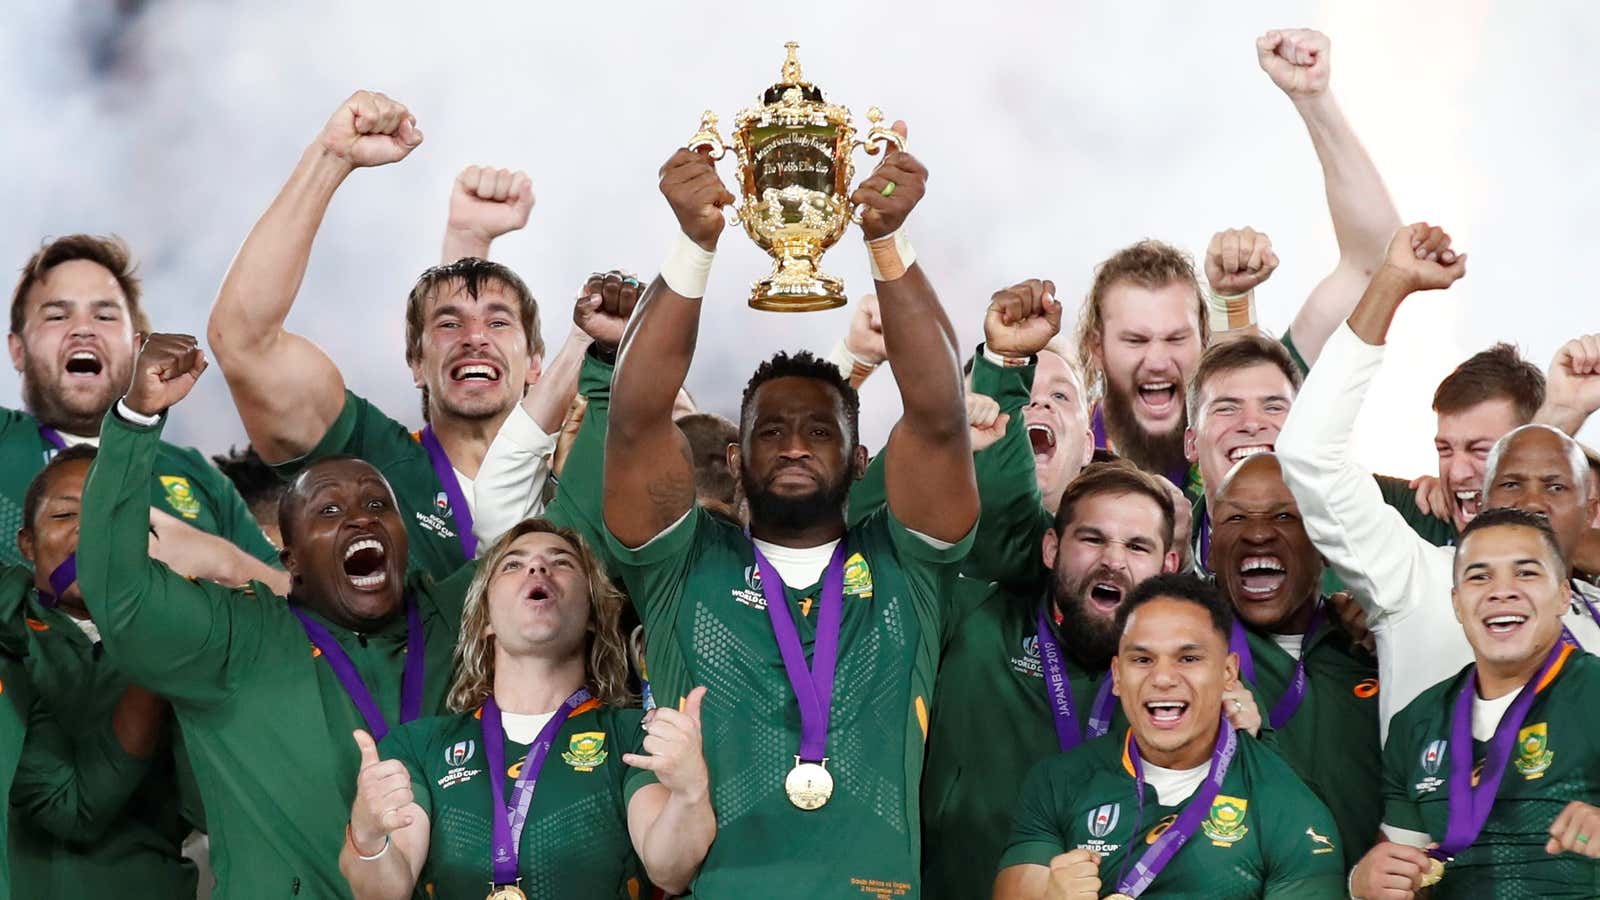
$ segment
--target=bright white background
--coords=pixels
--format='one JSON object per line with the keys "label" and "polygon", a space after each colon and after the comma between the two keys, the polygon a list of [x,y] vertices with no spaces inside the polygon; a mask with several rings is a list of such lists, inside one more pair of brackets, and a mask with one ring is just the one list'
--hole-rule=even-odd
{"label": "bright white background", "polygon": [[[1200,251],[1214,229],[1250,224],[1271,234],[1284,264],[1261,293],[1262,320],[1278,330],[1336,258],[1316,160],[1296,114],[1256,65],[1252,39],[1268,27],[1314,25],[1333,36],[1335,91],[1388,181],[1404,218],[1443,223],[1470,256],[1468,277],[1450,292],[1413,300],[1399,316],[1389,363],[1365,412],[1359,444],[1369,463],[1399,475],[1432,470],[1430,391],[1458,359],[1496,339],[1513,339],[1543,367],[1562,339],[1600,327],[1589,291],[1600,173],[1592,161],[1600,88],[1590,63],[1600,7],[1571,3],[1434,2],[1116,3],[461,4],[285,0],[269,3],[82,1],[11,6],[1,27],[0,264],[18,266],[45,234],[117,231],[135,246],[157,328],[198,332],[233,251],[331,110],[355,87],[380,89],[412,106],[427,141],[401,165],[355,173],[335,201],[290,325],[326,346],[353,387],[410,423],[418,402],[402,358],[402,299],[419,270],[436,261],[449,184],[462,165],[484,163],[528,169],[539,197],[530,227],[495,248],[542,298],[547,339],[556,345],[569,327],[571,296],[588,271],[618,266],[652,274],[676,227],[655,186],[656,169],[710,106],[728,119],[777,76],[784,39],[800,40],[806,75],[860,115],[870,103],[910,123],[912,149],[932,170],[930,193],[911,221],[917,249],[969,347],[979,341],[981,310],[992,290],[1027,276],[1053,277],[1065,298],[1081,298],[1094,263],[1117,247],[1151,235]],[[847,324],[847,312],[778,317],[745,308],[746,287],[768,264],[741,233],[723,239],[689,387],[710,410],[733,415],[741,385],[758,360],[778,348],[828,349]],[[214,372],[174,418],[168,434],[212,452],[243,439],[220,376]],[[880,374],[866,388],[867,441],[880,445],[898,409],[891,379]],[[853,233],[826,257],[855,294],[871,286]],[[18,403],[15,377],[0,379],[0,404]]]}

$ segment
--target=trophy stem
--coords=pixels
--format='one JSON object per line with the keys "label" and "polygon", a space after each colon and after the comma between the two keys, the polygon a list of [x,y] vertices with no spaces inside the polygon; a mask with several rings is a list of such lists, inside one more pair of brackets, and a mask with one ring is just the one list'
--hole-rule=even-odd
{"label": "trophy stem", "polygon": [[825,310],[844,306],[847,302],[841,279],[818,270],[807,246],[803,245],[796,247],[782,245],[773,248],[775,259],[774,268],[768,277],[753,283],[749,304],[752,308],[777,312],[801,312]]}

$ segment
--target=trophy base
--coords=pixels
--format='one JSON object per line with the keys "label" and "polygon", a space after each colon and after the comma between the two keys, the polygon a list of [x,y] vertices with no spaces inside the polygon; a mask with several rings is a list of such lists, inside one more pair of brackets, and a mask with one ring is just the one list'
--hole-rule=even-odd
{"label": "trophy base", "polygon": [[806,312],[832,309],[847,305],[842,279],[817,271],[809,259],[802,258],[783,259],[770,276],[753,283],[749,306],[759,310],[779,312]]}

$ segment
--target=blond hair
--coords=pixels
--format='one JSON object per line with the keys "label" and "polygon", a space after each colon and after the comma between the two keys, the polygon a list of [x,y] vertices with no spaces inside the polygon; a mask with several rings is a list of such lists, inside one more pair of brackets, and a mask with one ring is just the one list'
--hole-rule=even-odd
{"label": "blond hair", "polygon": [[636,700],[628,685],[629,667],[626,639],[619,626],[624,598],[611,582],[600,561],[578,533],[542,518],[529,518],[517,524],[498,539],[481,558],[474,577],[468,589],[454,659],[454,678],[447,697],[447,707],[458,714],[479,709],[493,690],[495,639],[488,631],[489,615],[488,591],[493,574],[516,541],[529,534],[546,533],[562,538],[574,547],[588,591],[591,614],[586,664],[586,681],[592,695],[605,706],[629,706]]}
{"label": "blond hair", "polygon": [[1176,283],[1192,286],[1196,295],[1196,312],[1202,348],[1210,343],[1210,333],[1204,298],[1192,258],[1185,252],[1162,241],[1146,239],[1118,251],[1097,266],[1094,279],[1079,316],[1076,344],[1080,371],[1084,378],[1085,391],[1097,400],[1104,393],[1104,372],[1094,356],[1094,347],[1102,345],[1104,338],[1104,299],[1111,288],[1126,281],[1146,289],[1154,290]]}

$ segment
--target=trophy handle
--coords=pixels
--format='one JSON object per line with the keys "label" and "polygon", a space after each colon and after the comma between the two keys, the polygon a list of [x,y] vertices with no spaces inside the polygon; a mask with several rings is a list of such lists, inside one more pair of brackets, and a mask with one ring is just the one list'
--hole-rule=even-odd
{"label": "trophy handle", "polygon": [[[897,132],[883,124],[883,114],[877,106],[868,107],[867,116],[870,126],[863,139],[855,141],[853,147],[861,147],[870,157],[887,152],[886,147],[891,146],[895,150],[903,151],[905,147],[905,139]],[[851,212],[851,221],[860,226],[864,208],[858,204]]]}
{"label": "trophy handle", "polygon": [[718,117],[711,109],[703,112],[699,130],[688,140],[687,149],[694,151],[705,149],[709,151],[709,155],[712,160],[719,160],[725,155],[726,147],[717,130]]}

